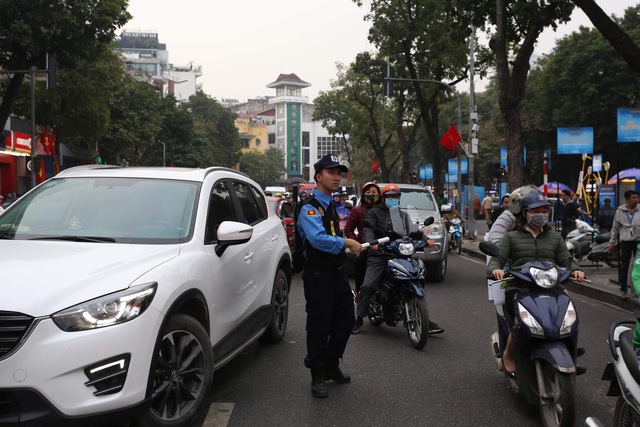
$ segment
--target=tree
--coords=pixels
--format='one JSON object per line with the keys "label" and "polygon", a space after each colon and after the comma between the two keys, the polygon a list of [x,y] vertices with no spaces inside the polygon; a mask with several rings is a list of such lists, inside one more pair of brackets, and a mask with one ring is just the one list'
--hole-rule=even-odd
{"label": "tree", "polygon": [[[496,27],[495,32],[490,41],[489,45],[495,55],[498,84],[498,101],[505,124],[505,136],[508,153],[508,182],[511,189],[524,185],[524,169],[523,158],[524,152],[522,119],[520,113],[525,91],[531,56],[539,35],[547,27],[556,28],[558,22],[568,22],[574,5],[568,0],[543,0],[534,2],[527,0],[496,0],[494,12],[482,8],[479,15],[488,16]],[[515,57],[511,57],[512,51]]]}
{"label": "tree", "polygon": [[272,185],[279,179],[280,175],[286,173],[284,154],[279,149],[273,148],[269,148],[263,153],[252,151],[243,153],[240,160],[240,171],[245,173],[259,184],[263,189],[267,186]]}
{"label": "tree", "polygon": [[[100,46],[111,43],[115,36],[115,30],[125,24],[132,17],[127,11],[128,0],[104,0],[97,2],[93,0],[76,0],[72,2],[57,0],[36,0],[26,1],[0,0],[0,68],[10,71],[27,70],[34,66],[43,68],[47,52],[56,56],[62,69],[83,62],[102,54]],[[3,85],[1,90],[2,100],[0,107],[0,124],[4,124],[11,113],[13,104],[19,92],[25,77],[25,73],[15,73]]]}
{"label": "tree", "polygon": [[205,145],[201,147],[207,164],[201,166],[209,166],[214,165],[230,167],[235,167],[240,159],[241,151],[240,135],[235,125],[236,114],[223,106],[218,102],[201,91],[194,94],[184,106],[193,116],[197,138],[201,138]]}
{"label": "tree", "polygon": [[[573,0],[574,4],[583,10],[595,27],[607,40],[616,51],[636,73],[640,73],[640,49],[629,34],[623,30],[610,18],[606,14],[597,4],[594,0]],[[627,14],[634,12],[628,9]]]}

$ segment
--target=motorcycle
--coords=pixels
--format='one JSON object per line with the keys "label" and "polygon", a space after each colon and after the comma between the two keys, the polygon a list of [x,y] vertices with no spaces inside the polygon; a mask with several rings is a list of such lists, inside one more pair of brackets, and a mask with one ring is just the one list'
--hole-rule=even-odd
{"label": "motorcycle", "polygon": [[[570,271],[547,261],[536,260],[514,269],[505,269],[505,280],[490,281],[490,296],[496,306],[498,329],[491,337],[491,347],[500,371],[503,371],[513,392],[524,397],[528,403],[538,406],[544,425],[548,427],[559,427],[573,425],[575,414],[574,391],[576,373],[583,371],[577,369],[576,359],[584,350],[578,351],[578,314],[569,296],[557,286],[570,280]],[[518,281],[528,285],[530,293],[517,293],[513,301],[516,315],[515,324],[512,328],[505,315],[504,305],[504,284],[509,281]],[[503,368],[502,357],[510,330],[512,335],[514,356],[516,367],[515,375],[507,373]],[[486,241],[480,243],[479,247],[482,252],[491,257],[499,257],[499,250],[495,244]]]}
{"label": "motorcycle", "polygon": [[[398,322],[402,322],[407,331],[410,342],[413,347],[420,350],[426,345],[428,334],[429,318],[424,289],[424,282],[425,266],[421,259],[412,257],[416,251],[424,248],[426,244],[421,240],[414,240],[409,236],[399,236],[391,232],[393,240],[387,237],[363,244],[363,248],[377,243],[381,251],[389,256],[386,271],[378,288],[372,295],[368,311],[368,318],[370,323],[375,326],[379,326],[384,323],[395,328]],[[429,217],[423,225],[427,226],[434,222],[434,217]]]}
{"label": "motorcycle", "polygon": [[460,256],[462,249],[462,234],[463,236],[462,221],[458,218],[454,218],[448,221],[449,225],[449,251],[453,250]]}
{"label": "motorcycle", "polygon": [[602,376],[603,380],[609,381],[609,389],[606,396],[618,397],[614,414],[614,427],[640,425],[640,368],[637,355],[634,350],[632,341],[635,328],[635,321],[622,321],[613,323],[610,329],[608,340],[609,347],[613,361],[608,363]]}
{"label": "motorcycle", "polygon": [[586,222],[576,218],[576,228],[568,233],[565,239],[565,242],[570,254],[577,260],[579,260],[589,253],[595,230],[593,227]]}
{"label": "motorcycle", "polygon": [[593,243],[587,255],[587,260],[597,263],[603,262],[611,268],[618,268],[619,266],[618,250],[614,250],[614,252],[609,252],[609,242],[611,234],[608,232],[606,233],[596,235]]}

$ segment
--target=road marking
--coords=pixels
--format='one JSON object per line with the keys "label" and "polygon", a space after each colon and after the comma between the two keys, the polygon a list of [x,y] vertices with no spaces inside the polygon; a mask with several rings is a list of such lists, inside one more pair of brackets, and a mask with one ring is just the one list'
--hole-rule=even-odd
{"label": "road marking", "polygon": [[203,427],[224,427],[228,425],[233,410],[234,404],[232,403],[218,402],[214,402],[210,407],[206,418],[202,426]]}

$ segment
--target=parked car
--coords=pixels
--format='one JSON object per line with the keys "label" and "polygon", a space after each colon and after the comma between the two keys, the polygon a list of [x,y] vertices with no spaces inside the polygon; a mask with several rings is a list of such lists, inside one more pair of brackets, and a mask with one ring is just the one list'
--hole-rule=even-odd
{"label": "parked car", "polygon": [[[413,223],[421,226],[428,217],[433,217],[434,221],[430,228],[431,230],[427,237],[435,241],[440,246],[439,250],[426,249],[426,251],[418,251],[415,256],[420,258],[425,262],[426,268],[426,278],[431,281],[438,282],[442,282],[445,278],[447,266],[447,252],[448,243],[447,231],[442,220],[435,198],[431,190],[419,185],[407,184],[397,184],[401,191],[400,208],[404,211],[408,213]],[[379,183],[381,189],[387,184]]]}
{"label": "parked car", "polygon": [[291,257],[284,229],[257,184],[243,174],[226,168],[189,169],[175,168],[127,168],[93,165],[68,169],[41,184],[12,204],[0,217],[0,267],[2,271],[2,295],[0,305],[0,422],[4,425],[90,425],[113,424],[132,419],[149,426],[188,426],[207,408],[213,372],[257,340],[276,343],[282,340],[287,328]]}
{"label": "parked car", "polygon": [[281,220],[283,226],[286,232],[287,240],[290,250],[293,251],[294,247],[295,238],[293,212],[293,205],[283,197],[279,197],[267,196],[268,202],[271,208]]}

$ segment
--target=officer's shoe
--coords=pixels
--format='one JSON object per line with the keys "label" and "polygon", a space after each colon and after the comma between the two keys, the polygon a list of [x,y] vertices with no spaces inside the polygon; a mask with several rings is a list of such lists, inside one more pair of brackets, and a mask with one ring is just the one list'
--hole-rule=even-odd
{"label": "officer's shoe", "polygon": [[339,384],[350,383],[350,375],[343,373],[337,364],[335,367],[325,367],[324,372],[324,378],[327,380],[332,380]]}
{"label": "officer's shoe", "polygon": [[312,394],[314,397],[323,398],[328,397],[328,390],[325,381],[324,377],[323,370],[319,369],[312,369],[311,372],[312,376],[311,389]]}
{"label": "officer's shoe", "polygon": [[357,334],[363,327],[363,319],[360,317],[356,317],[355,323],[353,328],[351,332],[353,334]]}

